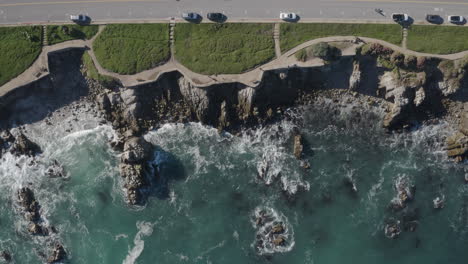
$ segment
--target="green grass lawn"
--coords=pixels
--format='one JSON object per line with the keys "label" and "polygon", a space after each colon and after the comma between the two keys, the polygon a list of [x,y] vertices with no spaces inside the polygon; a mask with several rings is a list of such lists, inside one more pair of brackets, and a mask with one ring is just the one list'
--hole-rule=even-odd
{"label": "green grass lawn", "polygon": [[107,76],[99,74],[98,70],[97,70],[91,57],[88,53],[88,51],[84,52],[82,58],[82,62],[86,70],[86,74],[88,78],[93,79],[97,81],[103,85],[107,87],[110,87],[118,83],[118,80],[117,80],[112,77]]}
{"label": "green grass lawn", "polygon": [[252,24],[240,23],[218,24],[190,24],[177,24],[175,30],[175,55],[178,61],[193,71],[204,74],[236,74],[244,72],[268,61],[275,57],[273,34],[273,24]]}
{"label": "green grass lawn", "polygon": [[47,38],[49,45],[51,45],[70,40],[77,39],[91,39],[98,31],[98,26],[96,25],[85,26],[77,25],[53,25],[51,26],[47,26]]}
{"label": "green grass lawn", "polygon": [[402,41],[402,27],[396,24],[356,24],[334,23],[308,23],[290,24],[282,23],[280,29],[280,43],[282,51],[287,51],[304,42],[318,38],[333,36],[352,36],[367,37],[379,39],[398,45],[400,45]]}
{"label": "green grass lawn", "polygon": [[38,26],[27,26],[23,27],[0,27],[0,85],[2,85],[20,74],[33,64],[40,53],[42,48],[42,29]]}
{"label": "green grass lawn", "polygon": [[169,39],[169,24],[114,24],[107,25],[103,32],[97,37],[93,44],[93,50],[101,66],[111,71],[121,74],[133,74],[153,68],[166,61],[170,58]]}
{"label": "green grass lawn", "polygon": [[468,28],[455,26],[431,26],[413,25],[409,30],[407,40],[407,47],[412,50],[421,52],[439,54],[450,54],[468,50]]}

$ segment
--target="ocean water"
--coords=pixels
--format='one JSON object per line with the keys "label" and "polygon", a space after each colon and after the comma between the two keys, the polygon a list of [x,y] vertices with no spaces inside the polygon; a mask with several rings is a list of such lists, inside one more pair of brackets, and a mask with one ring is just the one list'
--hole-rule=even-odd
{"label": "ocean water", "polygon": [[[455,164],[447,160],[443,148],[444,136],[453,132],[446,123],[422,126],[413,131],[400,134],[388,134],[381,127],[382,109],[366,108],[324,100],[316,105],[291,109],[284,119],[270,125],[244,131],[238,135],[218,134],[216,130],[198,123],[168,124],[144,136],[155,145],[154,163],[158,164],[160,177],[152,189],[146,205],[142,207],[130,207],[125,203],[118,168],[118,154],[109,148],[108,141],[116,135],[110,126],[100,124],[100,120],[86,111],[73,115],[54,114],[52,126],[43,122],[27,125],[27,134],[42,147],[44,153],[34,160],[5,154],[0,163],[0,249],[11,252],[15,263],[43,263],[53,241],[61,241],[68,254],[67,263],[141,263],[175,264],[180,263],[287,263],[293,264],[342,263],[425,263],[466,263],[468,255],[468,187],[463,181],[467,164]],[[28,185],[34,190],[45,222],[59,231],[47,237],[34,237],[25,232],[26,223],[17,204],[16,193],[19,188]],[[398,180],[416,186],[414,198],[403,212],[389,211],[389,204],[397,194],[395,184]],[[385,224],[392,219],[402,219],[410,214],[417,226],[414,232],[402,231],[398,239],[387,239],[384,234]],[[304,158],[311,166],[305,170],[292,154],[292,129],[299,125],[306,141]],[[282,221],[285,231],[286,243],[280,247],[273,247],[265,236],[265,226]],[[67,173],[65,178],[48,178],[44,171],[55,158],[63,165]],[[445,207],[439,210],[432,208],[435,197],[445,197]],[[269,218],[264,227],[258,227],[255,222],[259,214],[266,214]],[[255,245],[261,238],[266,246],[259,250]],[[356,194],[345,182],[355,182]],[[258,175],[261,170],[267,171],[262,179]]]}

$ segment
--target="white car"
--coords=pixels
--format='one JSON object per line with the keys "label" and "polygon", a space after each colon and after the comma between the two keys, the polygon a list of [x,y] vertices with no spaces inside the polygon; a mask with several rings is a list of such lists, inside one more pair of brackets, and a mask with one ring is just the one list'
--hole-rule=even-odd
{"label": "white car", "polygon": [[284,12],[280,13],[280,19],[287,21],[294,21],[298,19],[298,18],[297,14],[293,13],[282,13]]}
{"label": "white car", "polygon": [[459,24],[463,23],[465,20],[463,16],[455,15],[450,15],[449,17],[448,15],[448,20],[450,23]]}
{"label": "white car", "polygon": [[392,18],[395,22],[399,23],[397,22],[405,22],[409,21],[409,18],[408,14],[402,13],[394,13],[392,14]]}
{"label": "white car", "polygon": [[85,15],[81,14],[77,14],[79,15],[70,15],[70,20],[72,20],[74,22],[79,23],[83,23],[88,21],[89,17]]}

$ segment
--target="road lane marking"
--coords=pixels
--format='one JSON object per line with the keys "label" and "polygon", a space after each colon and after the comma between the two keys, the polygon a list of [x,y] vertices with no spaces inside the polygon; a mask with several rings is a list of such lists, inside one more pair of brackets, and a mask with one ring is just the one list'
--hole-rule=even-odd
{"label": "road lane marking", "polygon": [[424,1],[406,0],[333,0],[336,2],[366,2],[385,3],[405,3],[424,4],[432,4],[451,5],[468,5],[468,2],[448,2],[434,1],[430,1],[422,0]]}
{"label": "road lane marking", "polygon": [[147,2],[162,2],[165,0],[85,0],[83,1],[60,1],[42,2],[20,3],[8,3],[0,4],[0,7],[8,7],[21,6],[44,5],[65,4],[73,4],[94,3],[126,3]]}

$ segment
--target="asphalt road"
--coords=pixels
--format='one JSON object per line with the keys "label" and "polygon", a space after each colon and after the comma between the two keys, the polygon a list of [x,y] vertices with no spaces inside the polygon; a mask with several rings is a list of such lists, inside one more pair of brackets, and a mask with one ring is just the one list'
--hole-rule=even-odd
{"label": "asphalt road", "polygon": [[[211,11],[223,12],[231,21],[254,20],[262,20],[267,21],[277,19],[281,11],[296,12],[303,21],[340,20],[357,20],[390,21],[390,14],[396,12],[404,12],[409,14],[416,22],[424,20],[425,14],[429,13],[441,15],[445,20],[448,15],[462,15],[468,18],[468,0],[462,0],[314,0],[0,0],[0,24],[59,22],[68,21],[69,14],[76,14],[80,13],[89,15],[96,22],[118,22],[152,20],[164,20],[173,17],[179,18],[182,12],[187,11],[197,12],[204,16]],[[381,15],[375,12],[375,8],[382,8],[385,15]]]}

